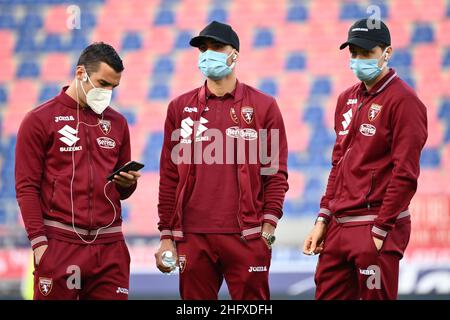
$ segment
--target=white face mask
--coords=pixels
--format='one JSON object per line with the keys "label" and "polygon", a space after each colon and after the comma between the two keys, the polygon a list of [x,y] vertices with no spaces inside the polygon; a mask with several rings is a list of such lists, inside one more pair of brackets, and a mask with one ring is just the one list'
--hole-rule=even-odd
{"label": "white face mask", "polygon": [[95,87],[86,72],[84,77],[84,81],[88,80],[93,88],[86,93],[86,92],[81,84],[81,88],[86,96],[86,101],[89,106],[94,112],[98,114],[102,114],[109,105],[111,101],[112,95],[112,90],[100,88]]}

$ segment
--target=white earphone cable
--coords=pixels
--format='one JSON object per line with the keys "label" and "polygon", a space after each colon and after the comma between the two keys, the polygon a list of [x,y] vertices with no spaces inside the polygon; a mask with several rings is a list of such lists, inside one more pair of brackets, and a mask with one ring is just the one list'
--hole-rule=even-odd
{"label": "white earphone cable", "polygon": [[[72,175],[70,185],[71,202],[72,222],[72,226],[73,230],[82,241],[87,244],[92,244],[96,240],[98,236],[100,231],[109,227],[113,224],[117,216],[117,212],[114,204],[107,194],[106,191],[107,186],[112,182],[108,181],[104,186],[104,194],[106,198],[112,206],[114,212],[114,216],[112,220],[108,225],[98,228],[95,235],[94,239],[90,240],[91,241],[86,240],[80,235],[75,226],[75,216],[73,194],[73,184],[75,176],[75,153],[76,141],[72,150]],[[75,136],[78,137],[79,124],[83,124],[89,127],[96,127],[100,125],[100,121],[94,125],[83,122],[80,121],[79,114],[79,107],[78,84],[78,79],[75,79],[76,83],[77,105],[77,119],[76,132]],[[103,119],[103,112],[102,114],[102,121]]]}

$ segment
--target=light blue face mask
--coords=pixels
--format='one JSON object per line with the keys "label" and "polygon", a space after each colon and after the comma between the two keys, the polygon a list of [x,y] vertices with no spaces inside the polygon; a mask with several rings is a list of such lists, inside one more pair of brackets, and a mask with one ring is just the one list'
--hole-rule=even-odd
{"label": "light blue face mask", "polygon": [[350,59],[350,67],[351,69],[358,79],[365,82],[369,82],[377,78],[385,67],[388,65],[386,60],[380,68],[378,65],[379,61],[385,56],[386,50],[390,47],[387,47],[383,52],[379,59]]}
{"label": "light blue face mask", "polygon": [[228,58],[233,54],[228,55],[228,56],[224,53],[222,53],[210,50],[200,53],[198,60],[198,66],[203,75],[213,80],[219,80],[225,77],[231,73],[235,65],[235,61],[228,67],[227,62]]}

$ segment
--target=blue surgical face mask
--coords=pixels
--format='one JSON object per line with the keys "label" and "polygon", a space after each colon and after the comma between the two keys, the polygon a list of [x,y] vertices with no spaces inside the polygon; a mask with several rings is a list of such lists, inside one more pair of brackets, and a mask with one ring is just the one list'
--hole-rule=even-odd
{"label": "blue surgical face mask", "polygon": [[227,56],[225,53],[218,52],[210,50],[200,53],[198,60],[198,66],[203,75],[213,80],[219,80],[225,77],[231,73],[235,65],[234,61],[229,67],[227,64],[228,59],[233,53]]}
{"label": "blue surgical face mask", "polygon": [[389,47],[387,47],[383,52],[379,59],[350,59],[350,67],[351,69],[358,79],[365,82],[369,82],[377,78],[385,67],[388,65],[386,60],[380,68],[378,65],[380,60],[384,58],[386,51]]}

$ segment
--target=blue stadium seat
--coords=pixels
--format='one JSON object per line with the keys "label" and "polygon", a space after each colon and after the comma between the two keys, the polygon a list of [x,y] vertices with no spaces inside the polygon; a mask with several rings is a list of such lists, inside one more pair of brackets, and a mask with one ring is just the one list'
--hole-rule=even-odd
{"label": "blue stadium seat", "polygon": [[450,48],[447,48],[443,58],[442,66],[443,68],[448,67],[450,67]]}
{"label": "blue stadium seat", "polygon": [[163,142],[164,133],[159,131],[157,132],[151,132],[148,138],[143,154],[145,155],[143,160],[147,167],[144,167],[144,171],[159,171],[159,167],[160,155]]}
{"label": "blue stadium seat", "polygon": [[161,76],[172,75],[174,71],[174,65],[172,59],[166,56],[162,57],[160,57],[156,62],[153,69],[153,76]]}
{"label": "blue stadium seat", "polygon": [[126,34],[125,33],[122,44],[122,50],[125,51],[130,51],[137,50],[141,49],[142,45],[142,41],[139,33],[134,32],[130,32]]}
{"label": "blue stadium seat", "polygon": [[322,124],[323,122],[324,114],[324,110],[322,107],[318,106],[307,106],[304,111],[303,116],[303,121],[309,124]]}
{"label": "blue stadium seat", "polygon": [[[15,195],[14,165],[7,165],[1,167],[0,179],[2,181],[0,193],[5,197],[14,197]],[[7,142],[4,146],[3,151],[3,163],[10,164],[14,164],[15,154],[16,136],[11,136]]]}
{"label": "blue stadium seat", "polygon": [[[378,12],[371,11],[367,12],[367,5],[360,5],[356,2],[349,2],[345,3],[345,2],[341,5],[340,12],[340,20],[356,20],[364,18],[370,18],[373,14]],[[384,1],[371,1],[369,5],[376,5],[379,9],[379,14],[384,21],[389,15],[388,7]]]}
{"label": "blue stadium seat", "polygon": [[25,52],[30,53],[34,53],[34,52],[39,50],[35,42],[34,35],[34,33],[29,33],[25,31],[18,33],[18,37],[15,48],[15,53],[23,53]]}
{"label": "blue stadium seat", "polygon": [[39,29],[43,27],[43,20],[41,16],[37,14],[33,13],[29,13],[23,18],[21,23],[19,25],[20,30],[23,32],[35,32],[36,29]]}
{"label": "blue stadium seat", "polygon": [[294,52],[296,53],[292,53],[288,56],[286,64],[285,69],[289,71],[302,70],[306,69],[306,59],[304,54],[300,52]]}
{"label": "blue stadium seat", "polygon": [[421,23],[423,24],[417,24],[413,32],[412,38],[411,42],[415,44],[422,43],[430,43],[434,41],[434,32],[433,28],[431,24]]}
{"label": "blue stadium seat", "polygon": [[273,34],[271,30],[267,28],[261,28],[256,31],[253,42],[253,47],[258,48],[266,47],[270,47],[273,46],[274,39],[273,38]]}
{"label": "blue stadium seat", "polygon": [[316,124],[313,128],[308,146],[308,152],[312,153],[313,152],[322,152],[328,148],[332,147],[335,141],[335,137],[334,133],[323,124]]}
{"label": "blue stadium seat", "polygon": [[66,47],[67,50],[74,51],[81,51],[88,46],[88,41],[86,37],[86,33],[83,33],[83,29],[79,30],[75,29],[71,31],[71,37],[69,43]]}
{"label": "blue stadium seat", "polygon": [[303,22],[307,20],[308,18],[308,13],[307,9],[304,5],[300,4],[295,4],[288,9],[287,16],[287,21],[292,22]]}
{"label": "blue stadium seat", "polygon": [[422,152],[420,161],[421,167],[426,168],[438,168],[440,165],[440,160],[441,162],[439,150],[435,148],[424,148]]}
{"label": "blue stadium seat", "polygon": [[130,215],[130,209],[127,203],[128,202],[122,202],[121,205],[121,216],[123,221],[125,222],[129,221]]}
{"label": "blue stadium seat", "polygon": [[319,200],[321,199],[319,199],[315,201],[309,201],[303,202],[299,209],[299,210],[298,214],[305,215],[316,216],[319,210]]}
{"label": "blue stadium seat", "polygon": [[55,84],[45,84],[41,89],[39,95],[39,102],[40,104],[51,99],[60,93],[60,89],[59,85]]}
{"label": "blue stadium seat", "polygon": [[40,69],[39,65],[35,62],[31,60],[25,58],[19,66],[16,75],[16,77],[21,78],[35,78],[39,77],[40,73]]}
{"label": "blue stadium seat", "polygon": [[186,31],[181,31],[178,35],[175,42],[175,48],[178,49],[186,49],[191,48],[189,44],[190,39],[192,38],[192,34],[190,32]]}
{"label": "blue stadium seat", "polygon": [[316,177],[312,177],[310,178],[309,178],[305,186],[304,190],[303,199],[308,202],[309,201],[316,201],[316,205],[318,205],[319,200],[324,191],[325,187],[320,179]]}
{"label": "blue stadium seat", "polygon": [[127,122],[129,125],[130,126],[134,125],[136,122],[136,115],[134,111],[132,111],[137,109],[135,108],[128,108],[125,110],[120,110],[120,113],[126,118]]}
{"label": "blue stadium seat", "polygon": [[0,207],[0,225],[5,225],[6,223],[6,219],[7,221],[6,216],[7,216],[6,207],[5,209],[3,205],[1,206]]}
{"label": "blue stadium seat", "polygon": [[351,2],[347,3],[344,3],[341,5],[339,18],[341,19],[339,20],[355,20],[360,19],[366,17],[366,13],[364,9],[365,8],[360,7],[356,2]]}
{"label": "blue stadium seat", "polygon": [[291,171],[293,169],[300,170],[302,166],[302,162],[298,153],[293,152],[289,152],[288,155],[288,167]]}
{"label": "blue stadium seat", "polygon": [[64,47],[61,35],[57,34],[47,34],[47,35],[44,40],[40,46],[40,50],[44,52],[62,52],[64,51]]}
{"label": "blue stadium seat", "polygon": [[97,22],[96,21],[96,16],[90,12],[89,13],[89,9],[81,9],[80,24],[81,30],[83,30],[90,29],[95,27]]}
{"label": "blue stadium seat", "polygon": [[447,127],[444,137],[444,143],[450,143],[450,125],[447,125]]}
{"label": "blue stadium seat", "polygon": [[440,106],[438,113],[438,117],[442,120],[446,121],[449,126],[450,126],[450,98],[448,99],[443,100]]}
{"label": "blue stadium seat", "polygon": [[148,98],[151,100],[165,100],[169,98],[169,88],[167,84],[161,83],[156,83],[151,87],[149,92],[148,94]]}
{"label": "blue stadium seat", "polygon": [[210,21],[214,21],[214,20],[219,22],[226,23],[228,18],[228,16],[227,12],[224,8],[220,7],[215,7],[209,12],[208,17],[208,22]]}
{"label": "blue stadium seat", "polygon": [[155,26],[168,25],[173,25],[175,22],[174,12],[170,9],[166,8],[163,8],[157,13],[155,18],[154,23]]}
{"label": "blue stadium seat", "polygon": [[[0,14],[0,29],[15,29],[17,26],[17,24],[13,15],[6,12],[2,12]],[[3,11],[3,7],[2,10]]]}
{"label": "blue stadium seat", "polygon": [[331,94],[332,89],[332,85],[331,81],[329,77],[318,77],[313,83],[310,92],[311,95],[323,95],[327,96]]}
{"label": "blue stadium seat", "polygon": [[179,2],[181,0],[162,0],[160,4],[161,7],[169,7]]}
{"label": "blue stadium seat", "polygon": [[278,86],[275,80],[273,79],[265,79],[261,81],[258,87],[259,89],[269,95],[273,96],[277,96],[278,92]]}
{"label": "blue stadium seat", "polygon": [[410,68],[412,64],[412,56],[410,50],[406,49],[397,49],[392,56],[392,57],[389,61],[389,66],[395,68]]}
{"label": "blue stadium seat", "polygon": [[6,103],[8,99],[7,95],[7,91],[5,87],[4,86],[0,86],[0,105],[4,104]]}

